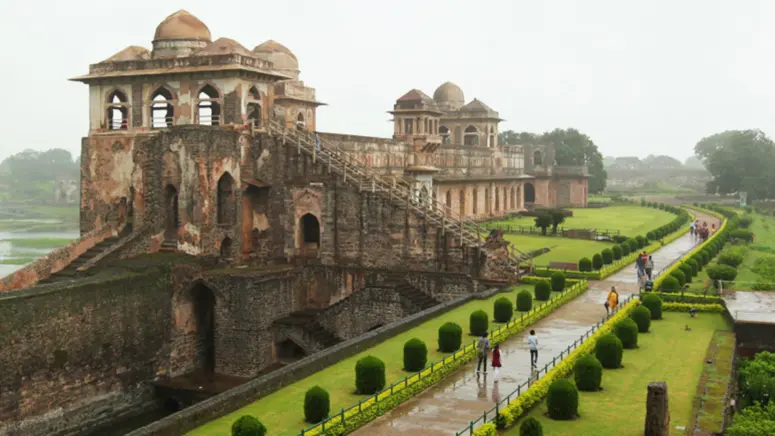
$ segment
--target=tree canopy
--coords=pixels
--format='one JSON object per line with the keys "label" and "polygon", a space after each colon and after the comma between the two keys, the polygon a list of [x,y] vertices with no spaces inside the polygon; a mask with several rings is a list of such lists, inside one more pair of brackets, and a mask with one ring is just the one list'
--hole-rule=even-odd
{"label": "tree canopy", "polygon": [[0,163],[0,185],[5,185],[0,194],[0,199],[5,199],[17,201],[47,201],[53,199],[55,181],[76,180],[80,179],[80,159],[74,160],[70,152],[63,149],[51,149],[43,152],[32,150],[26,150],[8,157]]}
{"label": "tree canopy", "polygon": [[759,130],[737,130],[718,133],[702,139],[695,146],[695,153],[714,178],[707,185],[708,193],[728,194],[738,192],[747,192],[749,199],[772,198],[775,187],[775,172],[771,169],[775,168],[775,143]]}

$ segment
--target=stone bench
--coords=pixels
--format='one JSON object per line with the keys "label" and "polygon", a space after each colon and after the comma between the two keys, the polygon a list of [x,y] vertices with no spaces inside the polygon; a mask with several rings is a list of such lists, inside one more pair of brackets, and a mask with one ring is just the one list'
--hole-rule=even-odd
{"label": "stone bench", "polygon": [[551,269],[563,270],[574,271],[578,271],[578,267],[577,263],[569,262],[550,262],[549,267]]}

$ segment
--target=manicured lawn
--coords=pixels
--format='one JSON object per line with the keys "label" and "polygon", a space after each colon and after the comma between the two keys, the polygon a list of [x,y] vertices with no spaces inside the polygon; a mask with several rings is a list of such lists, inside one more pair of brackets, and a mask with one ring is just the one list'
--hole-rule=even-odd
{"label": "manicured lawn", "polygon": [[0,242],[8,242],[15,248],[39,249],[56,248],[66,245],[74,240],[70,238],[15,238],[17,239],[12,239],[1,241]]}
{"label": "manicured lawn", "polygon": [[[564,228],[578,228],[606,230],[618,230],[623,235],[633,237],[640,235],[645,235],[649,231],[672,221],[676,215],[661,210],[633,205],[613,205],[605,208],[589,208],[573,209],[574,216],[566,219],[560,226]],[[534,226],[535,217],[521,217],[513,219],[495,221],[491,224],[519,226]]]}
{"label": "manicured lawn", "polygon": [[[357,360],[367,355],[377,356],[385,362],[387,385],[401,380],[409,374],[403,370],[403,346],[407,340],[416,337],[422,339],[428,347],[428,363],[438,361],[450,354],[436,351],[437,345],[438,327],[447,322],[456,322],[464,329],[463,345],[473,341],[475,337],[467,336],[470,314],[476,310],[484,310],[488,312],[492,321],[493,301],[504,296],[515,302],[517,291],[524,289],[533,289],[532,285],[513,288],[510,292],[499,294],[489,299],[472,301],[426,322],[406,332],[391,338],[372,348],[329,367],[267,396],[239,410],[188,433],[192,435],[231,435],[230,429],[233,422],[242,415],[251,414],[261,420],[267,427],[269,434],[278,436],[283,435],[294,436],[309,425],[304,423],[303,404],[305,392],[313,386],[318,385],[329,391],[332,412],[351,406],[368,396],[355,394],[354,370]],[[491,329],[500,325],[491,322]]]}
{"label": "manicured lawn", "polygon": [[604,249],[612,246],[613,244],[605,242],[553,237],[522,235],[504,234],[504,238],[511,243],[518,249],[526,253],[530,251],[546,247],[551,247],[550,251],[534,258],[535,265],[540,266],[544,266],[554,261],[561,262],[577,262],[583,257],[588,257],[591,259],[594,254],[600,252]]}
{"label": "manicured lawn", "polygon": [[[656,381],[665,381],[668,387],[671,435],[681,435],[685,432],[675,427],[688,426],[692,418],[692,404],[703,367],[704,358],[710,341],[716,330],[730,331],[730,327],[721,314],[699,314],[695,319],[684,313],[667,312],[663,314],[665,319],[651,322],[651,332],[638,335],[639,349],[624,351],[623,368],[603,371],[603,390],[599,392],[580,392],[579,405],[580,418],[572,421],[554,421],[545,416],[546,410],[545,400],[528,414],[540,420],[545,434],[553,436],[570,435],[622,436],[643,434],[648,383]],[[519,435],[518,424],[504,434],[515,436]],[[687,324],[692,331],[684,331]]]}

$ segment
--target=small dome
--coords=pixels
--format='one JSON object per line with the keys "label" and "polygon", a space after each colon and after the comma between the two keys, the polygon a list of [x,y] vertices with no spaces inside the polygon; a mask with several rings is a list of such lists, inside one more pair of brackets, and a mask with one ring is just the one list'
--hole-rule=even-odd
{"label": "small dome", "polygon": [[254,53],[261,58],[272,62],[275,68],[281,72],[285,72],[295,78],[298,77],[299,64],[295,55],[285,46],[273,40],[269,40],[253,48]]}
{"label": "small dome", "polygon": [[443,84],[436,89],[434,93],[433,98],[436,102],[440,102],[459,103],[461,106],[464,102],[464,95],[462,89],[454,83],[448,81]]}
{"label": "small dome", "polygon": [[236,41],[232,39],[222,37],[204,47],[193,54],[200,56],[227,54],[237,54],[250,57],[255,56],[243,46]]}
{"label": "small dome", "polygon": [[211,41],[211,34],[207,26],[197,18],[184,10],[180,10],[169,16],[158,25],[155,32],[154,41],[186,40],[205,41]]}

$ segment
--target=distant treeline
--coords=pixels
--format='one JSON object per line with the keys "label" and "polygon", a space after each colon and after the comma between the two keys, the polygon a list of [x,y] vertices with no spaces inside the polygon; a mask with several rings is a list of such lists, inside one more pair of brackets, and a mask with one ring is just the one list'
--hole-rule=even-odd
{"label": "distant treeline", "polygon": [[56,201],[62,202],[77,200],[78,191],[77,187],[80,176],[80,157],[74,159],[69,151],[62,149],[52,149],[45,151],[26,150],[8,157],[0,163],[0,202],[50,203]]}

